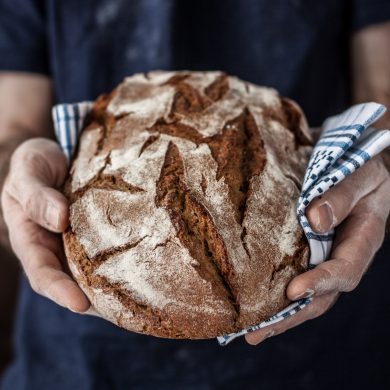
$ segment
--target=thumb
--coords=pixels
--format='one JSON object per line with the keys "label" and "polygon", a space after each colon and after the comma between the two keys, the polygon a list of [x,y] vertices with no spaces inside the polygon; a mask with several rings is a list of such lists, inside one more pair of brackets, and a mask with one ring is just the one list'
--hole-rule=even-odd
{"label": "thumb", "polygon": [[380,158],[374,158],[346,178],[321,196],[313,200],[307,209],[306,214],[313,229],[320,233],[325,233],[337,226],[347,218],[358,202],[379,187],[389,176],[389,174]]}
{"label": "thumb", "polygon": [[55,142],[42,138],[36,138],[27,141],[20,145],[15,151],[11,159],[10,169],[7,181],[5,185],[5,191],[20,204],[25,214],[33,221],[49,230],[56,232],[60,232],[65,230],[68,224],[68,202],[64,195],[57,190],[64,183],[67,173],[67,162],[65,157],[59,147]]}

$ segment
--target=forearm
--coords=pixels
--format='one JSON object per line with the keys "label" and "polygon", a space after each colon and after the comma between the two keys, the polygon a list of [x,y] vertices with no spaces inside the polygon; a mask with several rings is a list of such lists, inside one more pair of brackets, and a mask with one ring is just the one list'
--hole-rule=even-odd
{"label": "forearm", "polygon": [[[384,104],[388,109],[384,116],[374,126],[390,129],[390,22],[372,26],[362,30],[355,34],[352,43],[352,64],[353,86],[353,98],[355,103],[371,101],[375,101]],[[381,153],[390,172],[390,148]]]}
{"label": "forearm", "polygon": [[[51,125],[50,112],[52,99],[51,84],[50,80],[43,76],[21,73],[0,72],[0,193],[2,188],[8,171],[9,163],[12,153],[21,143],[29,138],[41,136],[46,137],[52,137],[53,133]],[[0,245],[4,248],[9,247],[7,230],[4,223],[1,209],[0,212]]]}
{"label": "forearm", "polygon": [[[22,142],[28,138],[28,134],[22,134],[8,137],[8,139],[4,139],[0,146],[0,193],[2,189],[8,172],[10,159],[13,152]],[[0,209],[0,247],[4,249],[9,249],[9,245],[7,231],[3,218],[1,207]]]}

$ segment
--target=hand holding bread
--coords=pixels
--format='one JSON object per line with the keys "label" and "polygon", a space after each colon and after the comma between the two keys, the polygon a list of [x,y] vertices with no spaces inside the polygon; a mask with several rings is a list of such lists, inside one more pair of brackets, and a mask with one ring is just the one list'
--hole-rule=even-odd
{"label": "hand holding bread", "polygon": [[386,223],[390,209],[390,176],[380,156],[376,157],[354,173],[322,196],[311,203],[306,214],[313,228],[320,233],[325,233],[336,227],[336,236],[330,260],[320,264],[316,268],[298,276],[291,281],[287,289],[287,295],[292,300],[312,295],[314,299],[310,305],[295,315],[279,323],[244,336],[249,344],[257,344],[272,336],[282,333],[308,320],[321,316],[334,304],[341,292],[349,292],[356,288],[384,239]]}
{"label": "hand holding bread", "polygon": [[11,160],[9,173],[2,191],[2,203],[4,218],[7,224],[12,248],[20,261],[33,289],[38,293],[73,311],[82,312],[86,311],[90,305],[88,300],[66,270],[67,269],[61,237],[58,233],[63,232],[68,226],[68,201],[58,189],[62,186],[67,175],[67,163],[64,155],[56,142],[43,138],[35,138],[24,142],[14,152]]}
{"label": "hand holding bread", "polygon": [[[64,156],[56,144],[45,139],[33,139],[22,144],[13,155],[9,175],[2,193],[2,202],[13,248],[20,260],[34,290],[73,311],[82,312],[90,311],[89,299],[103,317],[130,330],[164,337],[183,338],[206,338],[237,330],[266,319],[292,300],[314,295],[314,302],[291,318],[247,335],[247,342],[254,344],[325,312],[336,300],[340,292],[349,291],[356,287],[383,239],[385,222],[390,208],[390,177],[380,159],[376,158],[311,204],[307,211],[310,223],[320,234],[338,226],[332,259],[307,272],[307,247],[294,215],[296,202],[307,159],[310,142],[304,117],[298,106],[288,99],[280,98],[277,93],[218,73],[156,73],[131,77],[111,94],[98,99],[82,134],[79,149],[65,187],[66,198],[60,191],[67,176],[68,167]],[[59,235],[64,232],[66,260]]]}

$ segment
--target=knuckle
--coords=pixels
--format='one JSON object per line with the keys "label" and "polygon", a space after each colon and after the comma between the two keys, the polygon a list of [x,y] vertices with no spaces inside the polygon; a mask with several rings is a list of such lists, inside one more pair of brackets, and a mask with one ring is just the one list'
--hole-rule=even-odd
{"label": "knuckle", "polygon": [[25,202],[24,206],[23,204],[24,211],[31,212],[29,213],[36,211],[35,205],[36,197],[33,195],[36,195],[32,193],[26,198]]}
{"label": "knuckle", "polygon": [[34,150],[27,150],[23,156],[22,158],[24,164],[28,164],[28,166],[35,167],[39,167],[46,164],[45,160],[43,155]]}
{"label": "knuckle", "polygon": [[47,173],[48,169],[48,158],[42,150],[42,148],[38,148],[35,146],[36,140],[27,141],[16,149],[11,159],[11,169],[13,174],[17,179],[26,175],[43,173]]}
{"label": "knuckle", "polygon": [[343,270],[347,270],[350,274],[354,270],[355,266],[354,262],[349,259],[350,258],[343,257],[339,257],[338,259],[340,263],[341,267],[342,265]]}
{"label": "knuckle", "polygon": [[23,211],[27,214],[35,221],[39,214],[39,208],[37,203],[38,203],[41,198],[41,194],[37,191],[32,191],[27,197],[23,206]]}
{"label": "knuckle", "polygon": [[339,260],[342,265],[343,271],[342,276],[339,281],[338,286],[338,291],[345,292],[350,292],[354,290],[358,286],[360,282],[362,277],[362,273],[361,271],[354,262],[348,259],[344,258],[340,258]]}
{"label": "knuckle", "polygon": [[[333,278],[333,276],[332,272],[328,269],[324,267],[320,267],[322,268],[318,268],[319,276],[320,279],[329,279]],[[324,264],[325,266],[325,263]]]}
{"label": "knuckle", "polygon": [[332,280],[334,277],[333,275],[328,269],[324,268],[319,268],[319,266],[317,270],[316,268],[316,272],[318,272],[314,290],[321,291],[325,290],[329,290],[332,284]]}
{"label": "knuckle", "polygon": [[352,277],[345,280],[344,280],[342,288],[340,290],[343,292],[351,292],[356,289],[359,284],[361,280],[361,277]]}
{"label": "knuckle", "polygon": [[38,188],[33,190],[26,198],[23,206],[23,210],[27,216],[37,223],[40,224],[44,223],[44,212],[46,204],[46,197],[43,188]]}

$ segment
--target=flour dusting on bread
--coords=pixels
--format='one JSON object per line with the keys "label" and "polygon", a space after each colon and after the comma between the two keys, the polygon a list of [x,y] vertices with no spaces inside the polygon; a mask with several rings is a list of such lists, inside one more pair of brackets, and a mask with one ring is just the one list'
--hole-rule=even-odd
{"label": "flour dusting on bread", "polygon": [[70,227],[64,235],[66,253],[74,276],[101,315],[120,326],[133,331],[171,338],[210,338],[261,322],[287,305],[285,289],[292,278],[306,269],[308,258],[308,245],[295,214],[295,209],[310,148],[304,117],[299,108],[279,96],[274,89],[261,87],[218,72],[167,72],[159,71],[127,77],[110,95],[103,96],[97,101],[81,136],[78,153],[72,165],[65,191],[70,200]]}

